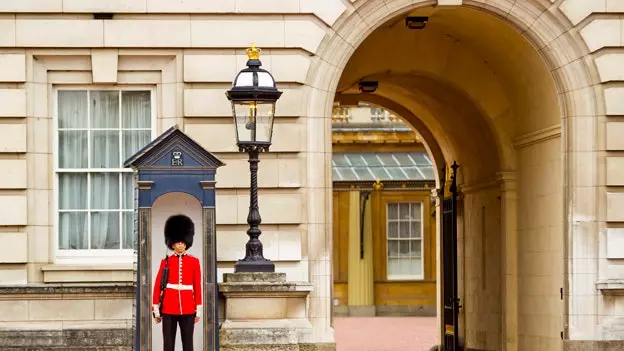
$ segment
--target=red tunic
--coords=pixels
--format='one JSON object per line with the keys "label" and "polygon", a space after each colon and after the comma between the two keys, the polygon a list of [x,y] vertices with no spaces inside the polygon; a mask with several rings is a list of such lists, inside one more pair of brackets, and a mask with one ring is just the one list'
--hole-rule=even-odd
{"label": "red tunic", "polygon": [[[199,259],[189,254],[185,253],[180,256],[174,254],[168,257],[169,272],[168,279],[168,283],[163,296],[162,313],[172,315],[195,314],[199,317],[201,310],[202,299],[201,282],[201,271]],[[164,267],[164,260],[162,260],[154,283],[153,300],[152,310],[159,316],[158,309],[158,305],[160,301],[160,286],[162,274]]]}

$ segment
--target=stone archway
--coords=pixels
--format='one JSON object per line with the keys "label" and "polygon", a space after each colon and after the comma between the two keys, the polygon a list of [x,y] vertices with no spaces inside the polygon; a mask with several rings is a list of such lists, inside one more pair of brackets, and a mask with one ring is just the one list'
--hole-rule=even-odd
{"label": "stone archway", "polygon": [[[586,195],[586,189],[578,183],[574,165],[587,162],[587,157],[576,147],[582,139],[584,145],[596,146],[596,120],[588,124],[585,117],[598,115],[597,92],[590,88],[595,84],[593,62],[582,59],[587,53],[585,45],[570,32],[572,28],[556,6],[548,2],[521,0],[513,2],[470,1],[465,0],[462,7],[484,12],[497,18],[524,37],[526,43],[532,45],[548,78],[552,80],[554,98],[549,105],[551,113],[555,113],[560,125],[527,128],[519,135],[503,136],[494,124],[495,137],[502,166],[489,182],[481,176],[463,185],[466,193],[496,184],[500,184],[492,193],[502,197],[502,222],[501,284],[501,344],[504,349],[530,349],[544,340],[539,330],[531,329],[537,317],[524,314],[522,309],[534,307],[530,291],[520,291],[519,284],[527,284],[531,277],[519,281],[519,276],[532,270],[525,261],[531,252],[520,248],[528,243],[518,243],[518,222],[524,218],[516,216],[516,207],[522,213],[524,190],[516,190],[516,185],[526,186],[526,171],[529,166],[515,165],[516,158],[531,159],[516,150],[552,138],[561,138],[561,182],[555,186],[561,186],[560,200],[553,205],[561,212],[576,213],[581,206],[588,222],[597,215],[597,210],[578,203],[579,196]],[[331,116],[331,107],[335,92],[354,53],[374,31],[399,15],[437,5],[438,1],[384,1],[370,0],[357,2],[337,20],[333,27],[334,32],[326,36],[319,47],[315,60],[309,71],[307,83],[312,88],[307,107],[307,116]],[[557,244],[562,253],[561,262],[561,288],[565,289],[563,259],[575,256],[573,252],[564,251],[572,226],[584,226],[583,219],[570,223],[569,216],[561,215],[562,226],[555,229],[560,240]],[[484,336],[475,332],[467,338],[468,347],[482,346]],[[572,315],[566,311],[571,302],[571,297],[560,310],[550,317]],[[555,327],[568,334],[564,324],[579,328],[585,327],[571,322],[573,315],[566,322]],[[318,132],[309,121],[309,138],[314,140]],[[325,145],[332,144],[327,140],[329,123],[325,122]],[[413,110],[417,106],[410,106],[407,98],[399,104]],[[324,165],[329,164],[327,157],[332,154],[325,151]],[[387,93],[396,97],[402,95],[396,91]],[[548,291],[548,297],[556,296],[553,291]],[[326,207],[330,210],[330,201],[326,201]],[[329,186],[325,186],[326,192],[330,192]],[[308,167],[314,167],[309,160]],[[326,194],[325,199],[332,199]]]}

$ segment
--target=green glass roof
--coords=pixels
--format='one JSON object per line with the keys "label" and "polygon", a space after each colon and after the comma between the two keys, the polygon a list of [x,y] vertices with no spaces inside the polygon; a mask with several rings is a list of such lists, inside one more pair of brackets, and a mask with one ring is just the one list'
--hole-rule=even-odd
{"label": "green glass roof", "polygon": [[333,181],[373,181],[377,179],[382,181],[395,180],[434,180],[434,173],[432,163],[427,153],[423,151],[417,152],[369,152],[357,153],[353,152],[339,153],[334,153],[332,163],[333,177]]}

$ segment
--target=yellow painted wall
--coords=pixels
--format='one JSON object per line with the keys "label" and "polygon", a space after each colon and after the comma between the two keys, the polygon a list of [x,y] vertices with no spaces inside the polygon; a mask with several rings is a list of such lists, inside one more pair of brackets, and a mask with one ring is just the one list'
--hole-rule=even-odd
{"label": "yellow painted wall", "polygon": [[[370,213],[371,229],[373,277],[371,288],[374,295],[371,302],[378,306],[398,306],[421,305],[435,307],[436,301],[436,267],[435,216],[430,203],[430,190],[407,191],[374,191],[371,195],[370,206],[366,211]],[[424,280],[397,281],[387,279],[387,244],[386,221],[386,206],[388,202],[420,202],[424,205],[423,229],[424,249],[423,248]],[[368,281],[359,276],[353,277],[354,274],[367,274],[367,270],[357,270],[349,266],[354,262],[359,265],[359,241],[355,245],[350,245],[349,238],[349,233],[356,234],[355,238],[359,240],[359,194],[348,191],[335,190],[333,196],[333,227],[334,239],[333,246],[334,294],[333,298],[339,305],[344,306],[349,304],[349,292],[353,293],[355,285],[348,287],[356,282],[359,292],[362,287],[361,283]],[[348,254],[350,246],[357,251],[357,256]],[[352,303],[364,299],[360,297],[351,300]],[[351,226],[356,226],[356,230],[352,230]]]}

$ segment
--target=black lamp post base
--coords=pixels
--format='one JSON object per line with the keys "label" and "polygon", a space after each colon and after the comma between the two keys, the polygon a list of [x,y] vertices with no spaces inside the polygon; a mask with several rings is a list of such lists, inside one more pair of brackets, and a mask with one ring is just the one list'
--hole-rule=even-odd
{"label": "black lamp post base", "polygon": [[272,261],[267,259],[268,260],[239,260],[235,265],[235,273],[247,273],[260,272],[264,272],[275,273],[275,266]]}

